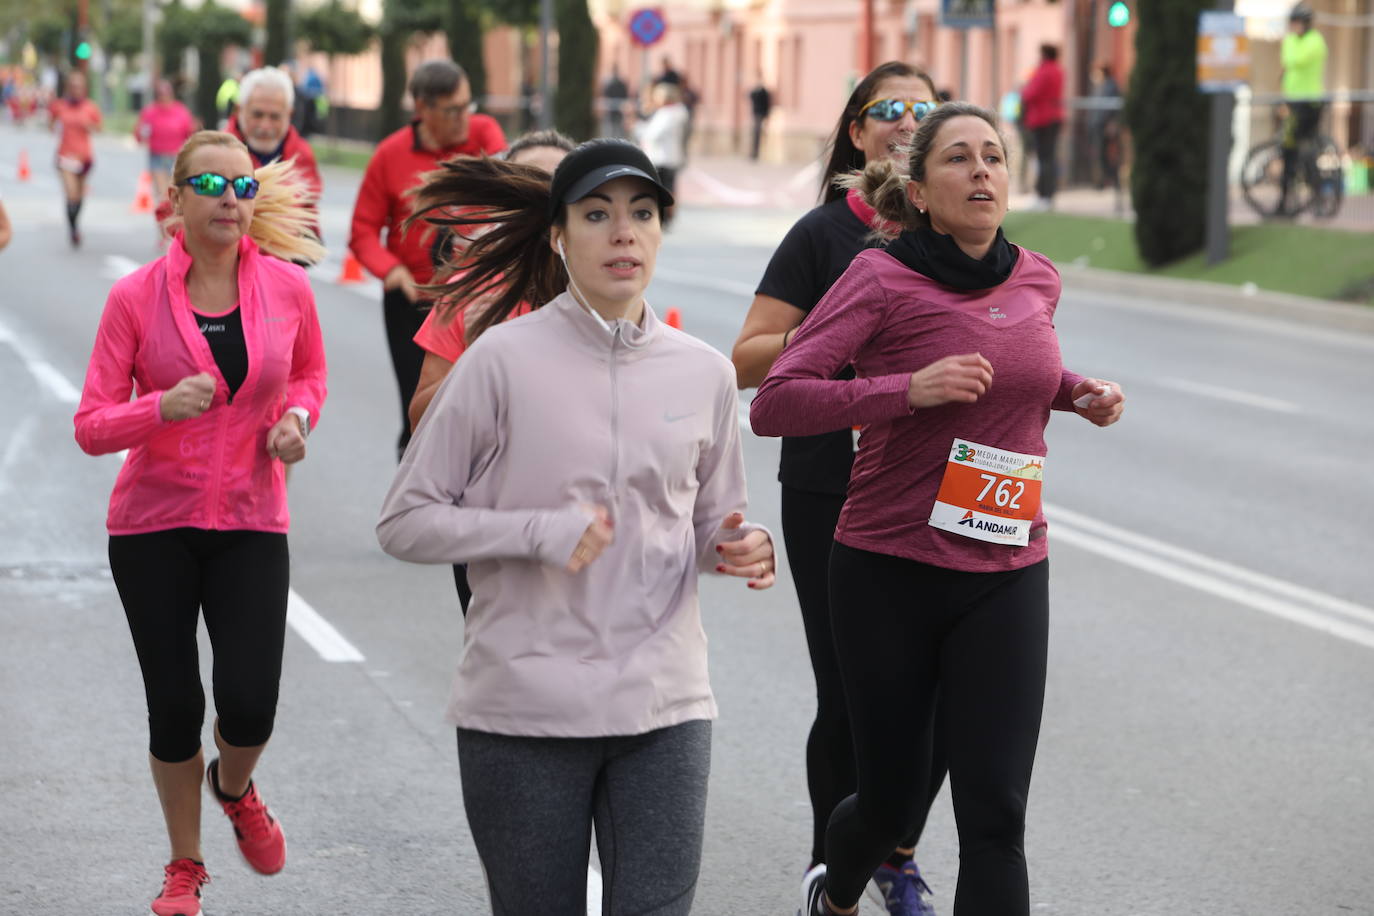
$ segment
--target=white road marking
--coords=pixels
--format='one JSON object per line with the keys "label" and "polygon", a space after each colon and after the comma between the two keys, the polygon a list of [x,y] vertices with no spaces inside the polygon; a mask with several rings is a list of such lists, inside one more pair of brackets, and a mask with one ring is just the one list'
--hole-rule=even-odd
{"label": "white road marking", "polygon": [[677,284],[723,292],[752,299],[755,293],[755,285],[748,283],[706,276],[685,271],[656,267],[653,278]]}
{"label": "white road marking", "polygon": [[1300,406],[1292,402],[1235,389],[1207,384],[1178,378],[1165,377],[1158,380],[1158,384],[1187,394],[1193,394],[1211,398],[1284,413],[1297,413],[1301,410]]}
{"label": "white road marking", "polygon": [[288,594],[287,622],[326,662],[360,662],[365,660],[362,653],[295,591],[291,589]]}
{"label": "white road marking", "polygon": [[4,452],[3,458],[0,458],[0,493],[10,488],[8,482],[9,472],[17,463],[21,454],[32,451],[31,446],[34,431],[38,423],[37,419],[31,415],[21,421],[11,435]]}
{"label": "white road marking", "polygon": [[77,404],[80,400],[80,391],[69,382],[58,370],[32,350],[20,339],[14,335],[4,323],[0,321],[0,343],[7,343],[15,352],[33,377],[54,396],[60,401],[71,404]]}
{"label": "white road marking", "polygon": [[1045,512],[1051,523],[1051,536],[1057,540],[1248,607],[1374,650],[1374,609],[1231,564],[1110,525],[1057,506],[1045,505]]}
{"label": "white road marking", "polygon": [[104,274],[107,278],[117,280],[139,269],[144,265],[133,259],[119,255],[106,255],[104,259],[105,265]]}
{"label": "white road marking", "polygon": [[600,916],[602,909],[601,905],[602,897],[602,880],[600,874],[590,864],[588,870],[587,895],[587,916]]}

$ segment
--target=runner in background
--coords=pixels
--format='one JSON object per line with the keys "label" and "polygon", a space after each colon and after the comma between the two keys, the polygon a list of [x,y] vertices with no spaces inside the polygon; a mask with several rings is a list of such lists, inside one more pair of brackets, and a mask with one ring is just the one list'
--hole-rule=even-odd
{"label": "runner in background", "polygon": [[[257,168],[279,160],[287,161],[317,198],[322,190],[322,179],[311,144],[294,128],[291,121],[294,89],[290,77],[278,68],[270,67],[249,71],[239,84],[239,102],[226,130],[246,144]],[[316,202],[312,201],[311,231],[321,240]]]}
{"label": "runner in background", "polygon": [[0,250],[2,250],[10,243],[13,234],[12,225],[10,221],[3,205],[3,201],[0,201]]}
{"label": "runner in background", "polygon": [[380,142],[365,172],[353,212],[349,247],[362,265],[384,282],[383,314],[385,330],[400,401],[401,429],[395,446],[398,461],[410,439],[409,405],[418,383],[424,353],[413,339],[425,317],[420,286],[429,283],[434,272],[433,247],[436,237],[431,227],[403,227],[412,207],[411,192],[422,183],[422,176],[449,158],[498,153],[506,148],[506,139],[496,120],[478,112],[465,71],[451,60],[435,59],[418,65],[408,85],[415,107],[416,119]]}
{"label": "runner in background", "polygon": [[[1026,806],[1043,705],[1048,633],[1048,543],[1040,498],[1050,409],[1074,411],[1100,427],[1116,423],[1124,406],[1118,386],[1065,370],[1054,323],[1060,279],[1049,259],[1009,244],[1001,229],[1011,182],[995,114],[967,103],[951,101],[925,116],[912,139],[906,170],[884,158],[850,181],[881,217],[901,231],[885,249],[862,251],[789,340],[751,405],[752,428],[761,435],[805,435],[853,425],[864,430],[830,559],[831,625],[854,735],[858,791],[837,806],[826,831],[826,862],[811,871],[803,885],[803,916],[854,913],[866,883],[897,841],[923,825],[930,804],[932,730],[938,728],[945,742],[961,855],[953,913],[1028,916],[1030,908],[1024,845]],[[848,366],[854,378],[836,378]]]}
{"label": "runner in background", "polygon": [[[887,62],[874,69],[855,87],[837,123],[820,189],[824,202],[796,223],[776,250],[758,287],[732,355],[741,389],[758,385],[797,328],[860,251],[877,244],[871,236],[883,223],[856,192],[844,192],[833,180],[874,161],[904,162],[902,150],[922,117],[935,108],[937,90],[929,75],[902,62]],[[832,636],[829,557],[853,462],[854,440],[848,424],[817,435],[783,437],[779,475],[783,533],[808,645],[816,687],[817,711],[807,742],[806,755],[813,824],[810,869],[825,862],[825,830],[835,806],[855,790],[856,780],[851,727]],[[924,898],[930,892],[913,858],[919,831],[905,838],[872,876],[891,916],[916,916],[933,912]],[[944,755],[937,740],[928,796],[932,802],[944,777]],[[840,378],[852,377],[852,371],[843,368]],[[909,728],[898,721],[893,729]]]}
{"label": "runner in background", "polygon": [[61,97],[54,100],[49,110],[51,127],[59,136],[56,158],[56,165],[63,188],[69,229],[69,240],[73,249],[80,246],[79,216],[84,202],[88,177],[95,164],[91,133],[100,128],[102,121],[100,109],[87,97],[87,77],[80,71],[72,71],[67,76],[65,91]]}
{"label": "runner in background", "polygon": [[[425,352],[416,391],[408,409],[412,430],[417,426],[439,387],[467,346],[466,315],[492,303],[494,295],[488,292],[467,303],[450,300],[443,301],[430,310],[414,339]],[[525,134],[513,143],[505,156],[506,161],[538,167],[551,176],[564,157],[576,144],[554,129]],[[436,270],[443,272],[446,264],[460,264],[463,251],[480,231],[480,227],[460,228],[450,236],[452,240],[445,262],[436,265]],[[452,564],[461,609],[465,615],[471,599],[471,590],[467,582],[466,567],[462,564]],[[531,311],[530,302],[522,302],[510,317],[514,317]]]}
{"label": "runner in background", "polygon": [[[202,130],[187,141],[174,164],[172,243],[167,254],[116,282],[102,313],[75,420],[76,440],[92,456],[129,450],[112,492],[107,520],[110,567],[127,618],[146,689],[150,763],[171,849],[161,892],[151,905],[153,916],[199,916],[202,888],[209,880],[201,849],[201,794],[203,780],[229,819],[242,855],[257,872],[273,875],[286,865],[286,843],[282,827],[262,800],[253,776],[275,725],[285,634],[289,579],[285,466],[305,458],[307,435],[326,397],[326,366],[313,294],[304,270],[284,259],[316,260],[324,250],[301,235],[308,192],[282,163],[255,170],[244,144],[226,133]],[[219,755],[206,767],[201,749],[205,701],[198,660],[197,626],[202,615],[213,651],[214,739]]]}
{"label": "runner in background", "polygon": [[176,155],[186,141],[197,129],[196,120],[187,107],[175,97],[173,84],[167,78],[156,81],[155,99],[142,109],[134,132],[139,142],[148,148],[148,168],[152,181],[159,242],[165,238],[161,225],[173,210],[167,192],[171,184],[172,171]]}

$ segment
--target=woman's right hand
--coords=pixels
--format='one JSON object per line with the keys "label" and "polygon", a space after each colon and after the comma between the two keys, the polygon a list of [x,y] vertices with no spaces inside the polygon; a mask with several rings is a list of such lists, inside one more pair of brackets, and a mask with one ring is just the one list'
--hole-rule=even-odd
{"label": "woman's right hand", "polygon": [[589,525],[576,546],[566,567],[566,571],[575,575],[598,558],[604,550],[613,540],[613,524],[606,508],[599,505],[585,506],[593,511],[596,517]]}
{"label": "woman's right hand", "polygon": [[173,388],[164,392],[160,401],[160,412],[164,421],[175,421],[195,418],[207,411],[214,398],[216,383],[215,378],[206,372],[182,378]]}
{"label": "woman's right hand", "polygon": [[932,407],[947,403],[972,403],[988,391],[992,383],[993,367],[979,352],[946,357],[912,374],[909,383],[907,397],[909,406],[914,409]]}

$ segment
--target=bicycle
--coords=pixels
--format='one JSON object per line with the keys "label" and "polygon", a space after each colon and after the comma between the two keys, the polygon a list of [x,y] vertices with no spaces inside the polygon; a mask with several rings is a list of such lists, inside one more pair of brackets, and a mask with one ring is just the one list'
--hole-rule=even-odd
{"label": "bicycle", "polygon": [[1331,219],[1338,213],[1343,202],[1344,178],[1342,151],[1331,137],[1321,134],[1298,141],[1297,167],[1287,198],[1287,205],[1280,213],[1280,204],[1284,203],[1282,191],[1284,164],[1284,133],[1288,128],[1284,115],[1277,117],[1283,129],[1278,136],[1253,146],[1248,152],[1241,174],[1242,192],[1248,204],[1263,218],[1293,218],[1309,210],[1319,219]]}

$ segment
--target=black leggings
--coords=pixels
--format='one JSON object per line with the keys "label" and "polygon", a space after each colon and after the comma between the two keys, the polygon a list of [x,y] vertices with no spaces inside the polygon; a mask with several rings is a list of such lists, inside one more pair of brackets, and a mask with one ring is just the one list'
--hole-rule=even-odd
{"label": "black leggings", "polygon": [[1030,912],[1023,842],[1026,806],[1044,698],[1048,625],[1048,560],[1012,572],[964,573],[836,544],[832,552],[831,573],[834,636],[854,732],[858,770],[858,793],[839,804],[828,827],[826,893],[837,907],[855,905],[872,873],[902,837],[923,826],[928,807],[928,754],[920,743],[930,739],[938,692],[960,848],[960,872],[953,910],[961,916],[1014,916]]}
{"label": "black leggings", "polygon": [[[839,666],[832,637],[829,572],[833,535],[846,497],[796,489],[783,485],[781,496],[781,520],[788,561],[798,598],[816,686],[817,712],[808,737],[806,753],[808,785],[813,812],[812,865],[825,861],[825,838],[827,825],[836,806],[856,790],[854,747]],[[932,742],[928,808],[938,793],[947,769],[942,741]],[[914,831],[895,846],[914,847],[920,835]]]}
{"label": "black leggings", "polygon": [[399,391],[401,427],[397,443],[398,459],[405,449],[411,437],[409,406],[418,385],[424,355],[424,351],[413,339],[426,317],[426,312],[409,300],[400,289],[384,292],[384,322],[392,365]]}
{"label": "black leggings", "polygon": [[160,761],[174,763],[190,759],[200,750],[205,701],[198,664],[197,623],[202,610],[213,649],[213,690],[221,737],[230,745],[248,748],[266,743],[272,733],[280,683],[289,583],[289,558],[286,534],[251,531],[217,531],[183,528],[144,534],[109,537],[109,563],[127,617],[144,680],[150,731],[150,753]]}

